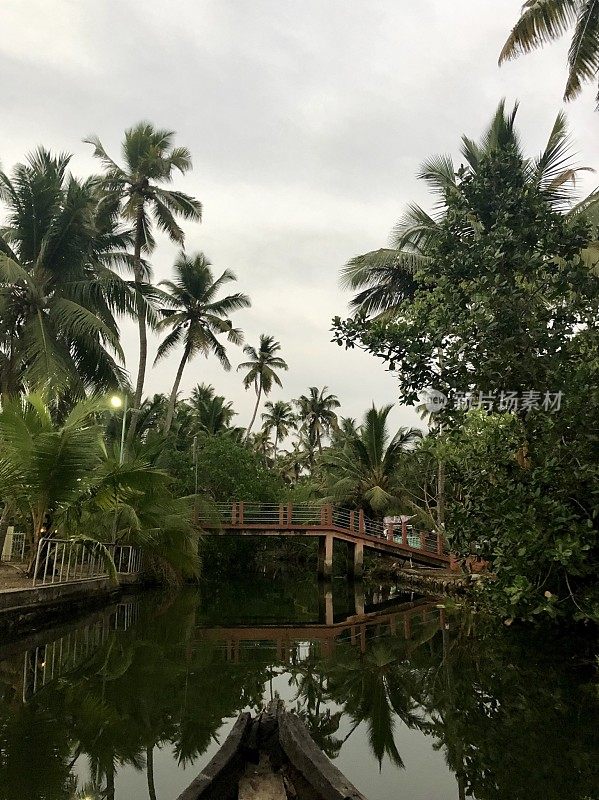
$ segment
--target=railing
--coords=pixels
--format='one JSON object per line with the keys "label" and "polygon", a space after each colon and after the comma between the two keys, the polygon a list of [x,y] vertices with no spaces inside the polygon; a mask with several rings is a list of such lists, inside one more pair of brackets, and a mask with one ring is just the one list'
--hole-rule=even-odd
{"label": "railing", "polygon": [[[357,511],[340,508],[329,505],[299,504],[269,504],[247,503],[241,501],[215,507],[220,519],[220,524],[224,527],[241,529],[255,527],[278,530],[298,528],[335,528],[344,532],[381,539],[414,550],[439,555],[445,555],[447,550],[441,533],[422,530],[417,530],[406,522],[388,524],[368,518],[361,510]],[[213,527],[214,520],[200,518],[200,522]]]}
{"label": "railing", "polygon": [[85,581],[109,576],[109,563],[106,556],[106,550],[110,555],[118,574],[138,574],[142,567],[142,553],[140,549],[130,545],[109,544],[102,547],[91,541],[82,542],[77,540],[53,538],[42,538],[38,544],[33,581],[33,586],[78,581]]}
{"label": "railing", "polygon": [[24,561],[25,557],[26,538],[24,532],[16,532],[9,527],[1,555],[1,559],[3,562]]}

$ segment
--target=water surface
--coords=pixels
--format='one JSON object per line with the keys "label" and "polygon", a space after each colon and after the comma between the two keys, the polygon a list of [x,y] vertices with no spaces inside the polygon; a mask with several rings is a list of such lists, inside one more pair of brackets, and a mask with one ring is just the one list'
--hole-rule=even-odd
{"label": "water surface", "polygon": [[280,578],[191,589],[178,594],[145,593],[72,624],[0,646],[0,799],[9,800],[174,800],[217,750],[241,710],[255,710],[278,694],[303,717],[314,739],[370,800],[442,800],[471,796],[481,800],[596,800],[599,796],[599,697],[590,666],[585,666],[581,646],[525,631],[499,629],[464,609],[452,611],[415,596],[371,590],[365,594],[342,581],[327,589],[310,580],[295,581]]}

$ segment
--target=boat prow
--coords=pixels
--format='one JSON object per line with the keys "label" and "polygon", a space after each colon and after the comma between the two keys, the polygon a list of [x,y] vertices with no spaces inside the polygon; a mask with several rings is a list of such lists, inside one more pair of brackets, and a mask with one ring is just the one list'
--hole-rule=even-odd
{"label": "boat prow", "polygon": [[253,717],[248,713],[241,714],[223,745],[203,770],[177,800],[366,800],[365,796],[335,767],[313,740],[301,719],[295,713],[287,712],[280,701],[273,701],[265,711]]}

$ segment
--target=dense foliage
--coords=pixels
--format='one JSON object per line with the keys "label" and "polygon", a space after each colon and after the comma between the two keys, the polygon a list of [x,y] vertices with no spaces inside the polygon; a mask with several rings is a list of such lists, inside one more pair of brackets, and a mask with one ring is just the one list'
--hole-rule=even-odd
{"label": "dense foliage", "polygon": [[[599,431],[597,323],[599,319],[599,278],[591,257],[595,233],[585,213],[564,214],[565,190],[541,179],[539,161],[533,164],[523,157],[514,134],[512,116],[490,130],[485,148],[479,148],[476,162],[460,169],[442,191],[443,215],[429,227],[422,258],[413,266],[414,292],[396,301],[392,313],[370,321],[363,313],[345,322],[336,321],[336,337],[340,344],[361,346],[383,359],[396,373],[402,397],[412,403],[427,390],[441,392],[448,402],[435,414],[437,455],[448,471],[446,535],[453,549],[464,557],[475,550],[491,562],[499,577],[490,587],[495,607],[507,615],[529,616],[543,610],[551,614],[597,615],[598,504],[597,497]],[[553,142],[559,153],[555,169],[564,170],[564,143]]]}

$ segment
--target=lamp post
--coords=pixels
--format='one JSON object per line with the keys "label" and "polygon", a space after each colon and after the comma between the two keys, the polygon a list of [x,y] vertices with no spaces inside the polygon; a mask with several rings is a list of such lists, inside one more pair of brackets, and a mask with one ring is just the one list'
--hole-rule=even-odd
{"label": "lamp post", "polygon": [[116,409],[123,407],[123,411],[121,431],[120,451],[119,456],[119,464],[122,465],[124,460],[124,447],[125,441],[126,419],[128,407],[128,398],[126,394],[123,400],[119,395],[113,395],[110,400],[112,406]]}

